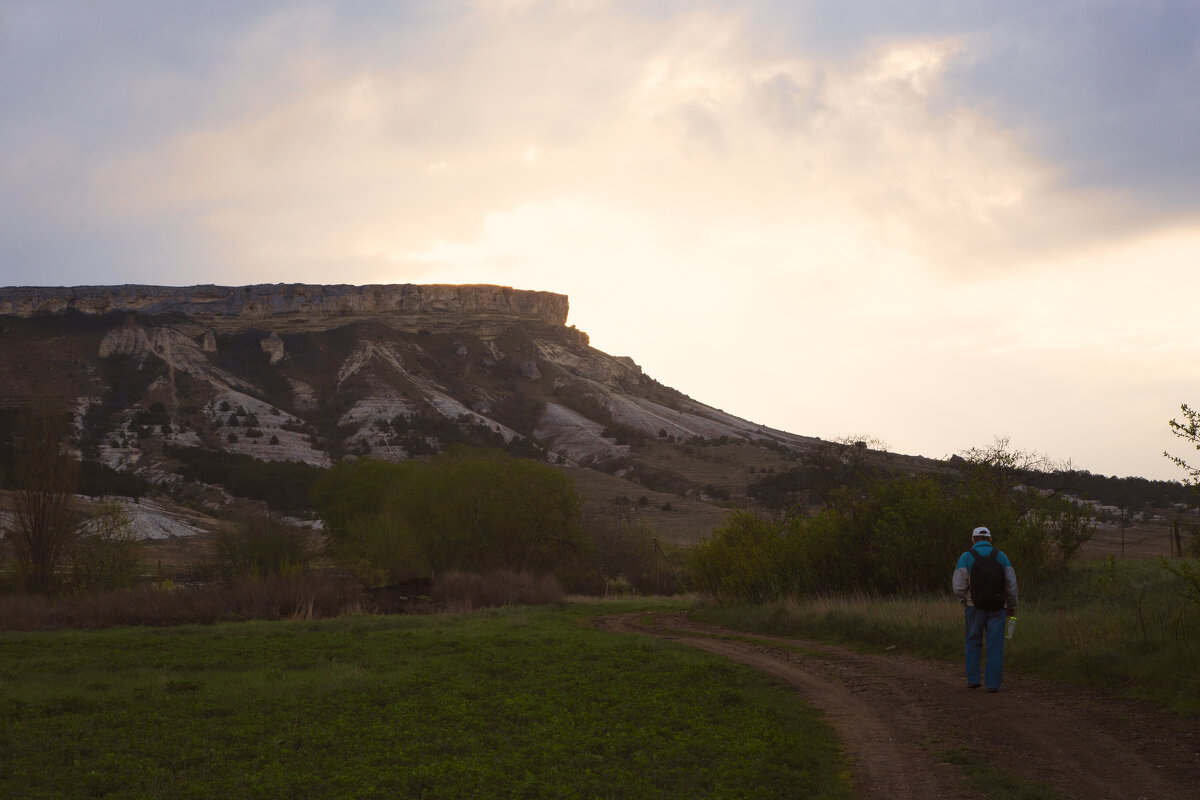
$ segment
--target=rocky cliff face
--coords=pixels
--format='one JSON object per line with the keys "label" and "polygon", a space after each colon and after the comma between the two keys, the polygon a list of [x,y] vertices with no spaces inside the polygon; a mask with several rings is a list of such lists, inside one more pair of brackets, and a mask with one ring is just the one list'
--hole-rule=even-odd
{"label": "rocky cliff face", "polygon": [[526,291],[491,285],[425,285],[403,284],[355,286],[349,285],[266,284],[237,287],[205,285],[182,287],[136,285],[59,287],[0,287],[0,315],[27,318],[42,314],[61,314],[71,309],[91,316],[120,312],[135,312],[146,315],[183,315],[223,331],[252,323],[275,330],[293,330],[374,317],[396,328],[418,328],[452,320],[502,318],[530,320],[557,326],[565,325],[568,312],[568,297],[550,292]]}
{"label": "rocky cliff face", "polygon": [[680,502],[705,518],[716,512],[701,495],[714,485],[737,492],[751,474],[725,465],[741,459],[761,470],[786,468],[788,458],[814,440],[762,427],[699,403],[650,379],[632,359],[608,355],[589,346],[587,335],[565,324],[569,305],[564,295],[491,286],[323,286],[283,284],[239,287],[198,286],[22,287],[0,289],[0,409],[49,403],[74,410],[80,454],[117,470],[131,472],[179,494],[190,485],[176,471],[189,453],[326,466],[363,455],[392,460],[429,457],[455,444],[494,448],[571,467],[592,467],[601,473],[596,514],[612,513],[615,501],[655,493],[662,525],[682,527]]}

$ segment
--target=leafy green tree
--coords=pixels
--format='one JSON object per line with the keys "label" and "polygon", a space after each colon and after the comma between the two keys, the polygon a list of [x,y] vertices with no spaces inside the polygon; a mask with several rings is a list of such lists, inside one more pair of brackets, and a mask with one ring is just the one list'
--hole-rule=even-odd
{"label": "leafy green tree", "polygon": [[332,541],[332,552],[337,561],[351,571],[366,586],[376,586],[393,584],[403,581],[429,576],[431,569],[420,544],[407,520],[388,512],[356,516],[349,521],[343,534]]}
{"label": "leafy green tree", "polygon": [[311,533],[305,529],[290,525],[271,516],[257,515],[244,518],[218,531],[214,541],[219,563],[225,572],[235,577],[257,577],[295,573],[306,569],[314,553]]}
{"label": "leafy green tree", "polygon": [[950,567],[964,548],[963,531],[972,529],[961,497],[955,495],[944,481],[929,477],[902,476],[876,485],[869,493],[869,509],[860,523],[864,528],[862,539],[867,540],[865,557],[874,589],[886,592],[927,590],[944,583]]}
{"label": "leafy green tree", "polygon": [[406,480],[419,467],[416,462],[395,463],[369,458],[351,462],[344,462],[327,471],[314,481],[309,494],[310,503],[317,509],[324,522],[326,531],[335,537],[344,535],[351,520],[356,517],[378,515],[383,509],[384,501],[392,490]]}
{"label": "leafy green tree", "polygon": [[[1164,569],[1179,578],[1187,586],[1187,598],[1200,609],[1200,562],[1195,559],[1168,560],[1163,558],[1161,562]],[[1169,423],[1172,433],[1176,436],[1192,444],[1196,449],[1200,451],[1200,412],[1184,404],[1180,406],[1184,418],[1182,422],[1172,419]],[[1186,482],[1194,488],[1200,489],[1200,467],[1196,467],[1182,458],[1165,453],[1163,454],[1187,472]],[[1193,553],[1198,543],[1193,542]]]}
{"label": "leafy green tree", "polygon": [[579,521],[582,508],[570,477],[550,466],[493,451],[454,446],[433,461],[396,464],[368,459],[340,465],[316,482],[310,498],[325,522],[334,552],[360,566],[372,565],[380,575],[395,577],[403,572],[399,563],[383,556],[389,545],[411,557],[411,568],[441,574],[450,570],[488,571],[503,568],[547,572],[586,547]]}
{"label": "leafy green tree", "polygon": [[783,556],[785,532],[783,523],[774,522],[745,511],[736,511],[710,538],[693,550],[690,566],[693,579],[697,588],[720,599],[737,599],[761,602],[780,596],[787,587],[788,562]]}
{"label": "leafy green tree", "polygon": [[578,522],[582,507],[568,475],[538,462],[513,458],[497,451],[483,451],[457,446],[415,472],[391,494],[389,506],[412,525],[433,570],[439,573],[452,569],[483,571],[504,568],[532,571],[547,571],[582,546],[583,538]]}

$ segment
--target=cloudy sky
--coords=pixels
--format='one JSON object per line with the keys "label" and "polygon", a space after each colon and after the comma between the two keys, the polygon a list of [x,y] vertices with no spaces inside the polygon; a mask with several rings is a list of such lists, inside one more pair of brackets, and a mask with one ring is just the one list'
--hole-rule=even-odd
{"label": "cloudy sky", "polygon": [[873,435],[898,452],[943,457],[1008,435],[1013,445],[1104,474],[1181,478],[1161,451],[1197,455],[1167,431],[1182,402],[1200,403],[1200,7],[1190,0],[789,0],[777,2],[538,0],[176,3],[0,0],[0,284],[492,283],[569,294],[572,322],[606,353],[631,356],[659,381],[739,416],[804,435]]}

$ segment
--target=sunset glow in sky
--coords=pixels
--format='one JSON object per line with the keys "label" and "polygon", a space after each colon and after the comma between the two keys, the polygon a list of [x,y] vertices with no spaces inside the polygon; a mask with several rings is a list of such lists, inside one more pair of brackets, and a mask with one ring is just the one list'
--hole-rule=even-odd
{"label": "sunset glow in sky", "polygon": [[813,436],[871,435],[898,452],[943,457],[1008,435],[1013,445],[1104,474],[1182,478],[1161,451],[1197,456],[1168,432],[1181,403],[1200,405],[1200,11],[1195,3],[1136,0],[972,2],[658,2],[495,0],[472,2],[0,2],[0,284],[492,283],[569,294],[571,319],[601,351],[633,357],[649,375],[710,405],[772,427]]}

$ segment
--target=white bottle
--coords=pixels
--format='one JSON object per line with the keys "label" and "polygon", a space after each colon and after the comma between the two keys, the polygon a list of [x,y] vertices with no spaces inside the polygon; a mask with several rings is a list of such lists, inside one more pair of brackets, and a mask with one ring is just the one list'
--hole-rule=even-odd
{"label": "white bottle", "polygon": [[1010,640],[1012,639],[1017,619],[1015,616],[1010,616],[1007,620],[1005,638]]}

